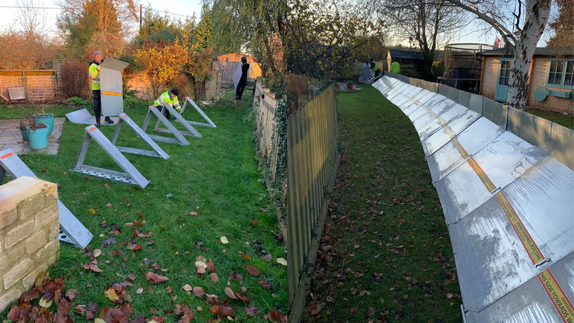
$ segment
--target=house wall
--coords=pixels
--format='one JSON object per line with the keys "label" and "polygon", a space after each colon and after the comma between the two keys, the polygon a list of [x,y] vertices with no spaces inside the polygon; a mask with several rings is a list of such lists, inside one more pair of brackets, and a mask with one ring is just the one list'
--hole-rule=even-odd
{"label": "house wall", "polygon": [[547,71],[550,65],[550,58],[546,57],[538,57],[534,59],[531,69],[530,89],[526,105],[554,111],[562,112],[566,112],[570,106],[570,113],[572,112],[573,102],[568,99],[551,96],[550,95],[542,102],[537,102],[534,97],[535,90],[540,87],[545,87],[549,90],[568,91],[567,89],[561,88],[549,87],[545,85],[546,83]]}
{"label": "house wall", "polygon": [[484,64],[483,73],[481,84],[480,94],[486,97],[494,100],[496,90],[496,86],[500,63],[499,57],[485,56]]}
{"label": "house wall", "polygon": [[[559,112],[567,112],[571,113],[574,108],[574,103],[568,99],[551,96],[549,96],[542,102],[537,102],[534,98],[534,93],[537,88],[541,87],[545,87],[550,90],[566,91],[566,89],[545,86],[546,82],[547,72],[549,65],[550,58],[546,57],[535,57],[530,70],[530,86],[527,101],[527,106],[536,107]],[[486,97],[494,100],[499,68],[499,58],[491,56],[484,56],[484,65],[481,84],[480,94]],[[568,111],[569,106],[570,110]]]}

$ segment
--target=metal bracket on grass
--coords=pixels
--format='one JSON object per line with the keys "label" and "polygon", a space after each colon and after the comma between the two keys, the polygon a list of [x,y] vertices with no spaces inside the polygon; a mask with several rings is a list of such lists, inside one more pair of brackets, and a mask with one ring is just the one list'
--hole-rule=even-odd
{"label": "metal bracket on grass", "polygon": [[[177,130],[180,134],[194,137],[201,138],[202,136],[189,122],[182,117],[180,113],[175,110],[171,105],[167,104],[162,108],[168,110],[176,119],[174,120],[181,123],[188,131],[183,131]],[[154,131],[159,132],[168,133],[172,133],[172,130],[159,127],[161,123],[158,119],[154,128]]]}
{"label": "metal bracket on grass", "polygon": [[[71,171],[93,176],[109,179],[120,182],[138,185],[142,188],[145,188],[149,182],[127,159],[103,134],[96,126],[92,125],[85,128],[86,133],[85,135],[79,151],[77,160],[74,167]],[[83,165],[88,151],[89,145],[92,139],[126,172],[124,173],[96,167],[93,166]]]}
{"label": "metal bracket on grass", "polygon": [[179,114],[183,116],[183,114],[188,103],[190,103],[200,115],[204,118],[207,123],[197,122],[188,120],[187,122],[192,125],[203,126],[214,128],[216,128],[216,126],[212,121],[198,106],[192,99],[188,97],[185,102]]}
{"label": "metal bracket on grass", "polygon": [[[159,132],[164,132],[171,133],[176,137],[174,138],[166,137],[152,134],[148,134],[150,138],[155,139],[153,140],[169,143],[175,143],[186,146],[190,144],[180,131],[176,129],[174,125],[164,116],[162,112],[152,105],[150,106],[142,127],[142,129],[145,133],[153,114],[158,118],[158,123],[160,122],[164,124],[167,128]],[[158,125],[156,124],[155,128],[157,129]]]}
{"label": "metal bracket on grass", "polygon": [[[59,199],[57,200],[59,212],[60,233],[58,237],[60,241],[68,242],[79,248],[84,249],[92,239],[93,235],[71,212]],[[0,185],[6,172],[13,178],[17,178],[21,176],[37,177],[22,161],[10,148],[6,150],[0,151]]]}
{"label": "metal bracket on grass", "polygon": [[116,144],[121,128],[124,123],[128,125],[138,136],[138,137],[143,139],[154,151],[141,149],[126,147],[116,146],[118,150],[125,153],[136,154],[154,157],[160,157],[164,159],[169,159],[170,156],[153,141],[148,134],[147,134],[130,118],[124,113],[119,114],[119,121],[116,126],[115,131],[111,142],[114,146]]}

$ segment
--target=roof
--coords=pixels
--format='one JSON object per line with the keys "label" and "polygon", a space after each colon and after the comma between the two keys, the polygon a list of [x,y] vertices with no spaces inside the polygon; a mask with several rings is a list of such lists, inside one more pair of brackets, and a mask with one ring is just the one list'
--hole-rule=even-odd
{"label": "roof", "polygon": [[391,58],[409,59],[414,60],[424,60],[421,52],[417,51],[410,51],[393,49],[389,49],[389,53],[391,56]]}
{"label": "roof", "polygon": [[[552,56],[550,57],[559,56],[574,56],[574,47],[537,47],[534,52],[534,56]],[[505,56],[504,54],[505,48],[499,48],[497,49],[485,51],[478,53],[478,55],[487,56]],[[507,57],[513,53],[513,49],[509,48]]]}

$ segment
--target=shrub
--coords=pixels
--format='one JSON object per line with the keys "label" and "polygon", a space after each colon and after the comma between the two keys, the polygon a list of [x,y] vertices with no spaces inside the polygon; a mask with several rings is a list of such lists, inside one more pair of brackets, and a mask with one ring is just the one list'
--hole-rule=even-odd
{"label": "shrub", "polygon": [[74,97],[70,97],[66,102],[67,108],[69,109],[76,110],[84,108],[89,109],[91,108],[93,104],[91,101],[92,100],[84,99],[75,96]]}
{"label": "shrub", "polygon": [[75,97],[87,99],[87,98],[91,97],[91,83],[88,74],[89,65],[83,62],[70,59],[68,59],[63,61],[60,67],[60,89],[64,99]]}

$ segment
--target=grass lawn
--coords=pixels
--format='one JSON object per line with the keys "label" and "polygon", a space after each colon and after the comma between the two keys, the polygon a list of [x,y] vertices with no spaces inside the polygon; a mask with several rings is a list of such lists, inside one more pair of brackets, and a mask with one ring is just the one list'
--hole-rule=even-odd
{"label": "grass lawn", "polygon": [[545,110],[536,109],[530,108],[526,108],[526,112],[546,119],[561,125],[570,129],[574,130],[574,115],[565,115],[562,113]]}
{"label": "grass lawn", "polygon": [[[231,100],[225,99],[212,106],[203,109],[218,128],[195,127],[204,136],[200,138],[187,137],[191,144],[187,146],[157,142],[172,158],[165,159],[125,154],[128,159],[150,182],[146,189],[71,172],[87,126],[65,122],[58,155],[28,154],[20,157],[40,178],[59,184],[58,192],[61,200],[94,235],[88,251],[100,249],[102,254],[95,260],[102,273],[96,273],[82,268],[91,261],[85,253],[62,242],[59,262],[49,270],[50,278],[62,277],[68,288],[78,289],[78,293],[72,305],[71,315],[76,322],[85,322],[86,318],[74,310],[75,305],[96,302],[99,308],[117,306],[104,295],[104,290],[113,284],[128,281],[128,274],[134,273],[136,278],[132,286],[125,287],[133,300],[134,313],[131,319],[141,314],[149,318],[158,315],[164,316],[167,322],[176,322],[178,317],[173,312],[175,304],[185,304],[193,310],[196,322],[206,322],[217,315],[210,313],[206,296],[198,297],[185,291],[181,286],[202,287],[206,294],[217,294],[221,305],[225,300],[235,310],[235,321],[262,322],[264,315],[277,308],[286,313],[286,267],[276,262],[276,258],[286,258],[285,249],[277,237],[278,231],[276,219],[260,174],[254,152],[252,125],[241,121],[252,100],[235,106]],[[85,164],[121,171],[114,161],[92,140]],[[124,125],[117,145],[148,149],[147,145],[136,137],[129,127]],[[214,282],[210,277],[210,271],[198,276],[195,261],[199,255],[212,260],[219,282]],[[244,279],[229,281],[231,289],[248,297],[250,302],[229,298],[224,291],[231,273],[241,274]],[[124,111],[141,127],[147,111],[147,101],[140,106]],[[168,281],[152,285],[145,278],[148,271],[168,277]],[[186,108],[185,117],[189,120],[202,121],[198,113]],[[244,309],[250,304],[258,308],[260,313],[249,318]],[[60,107],[45,109],[59,117],[70,111]],[[258,277],[250,275],[246,269],[246,263],[261,271]],[[109,139],[112,135],[115,127],[101,126],[102,131]],[[11,110],[0,107],[2,118],[19,117],[11,114]],[[128,249],[128,243],[132,240],[144,248],[136,251]],[[261,278],[273,284],[269,291],[258,283]],[[102,246],[102,241],[112,237],[117,239],[113,245]],[[144,234],[153,233],[150,238],[135,237],[134,229]],[[261,257],[271,253],[272,259],[268,262]],[[7,310],[0,314],[0,321],[6,319]],[[222,244],[221,236],[228,238],[229,244]],[[125,223],[137,223],[132,228]],[[55,305],[50,309],[55,313]]]}
{"label": "grass lawn", "polygon": [[338,94],[342,145],[344,149],[324,234],[322,238],[311,290],[312,296],[304,316],[304,322],[461,322],[461,298],[450,240],[438,196],[433,186],[428,168],[418,136],[410,120],[395,106],[387,100],[373,86],[359,85],[363,91]]}

